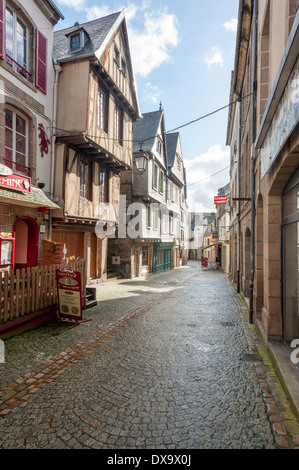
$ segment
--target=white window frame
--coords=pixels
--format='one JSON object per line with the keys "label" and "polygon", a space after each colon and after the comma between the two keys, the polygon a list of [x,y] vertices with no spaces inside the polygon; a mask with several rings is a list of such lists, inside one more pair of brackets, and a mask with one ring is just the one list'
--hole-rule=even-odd
{"label": "white window frame", "polygon": [[[23,114],[18,111],[17,111],[10,107],[6,107],[6,110],[9,110],[12,114],[13,126],[12,131],[13,139],[12,158],[11,160],[17,165],[19,165],[17,164],[23,165],[28,167],[29,153],[29,123],[28,118],[26,118]],[[25,163],[21,164],[16,160],[16,139],[17,135],[16,128],[16,119],[17,115],[21,117],[25,122],[25,141],[26,139],[25,145],[26,149],[25,150]],[[22,172],[22,170],[17,170],[17,172]],[[6,141],[5,144],[5,149],[7,148],[6,145]],[[6,131],[6,127],[5,125],[5,129]]]}
{"label": "white window frame", "polygon": [[[17,49],[17,22],[19,21],[25,29],[25,38],[26,42],[25,49],[25,56],[26,63],[18,65],[27,72],[29,67],[29,32],[28,27],[20,17],[15,13],[14,9],[9,6],[6,6],[5,11],[5,15],[6,15],[7,10],[12,13],[13,19],[13,51],[11,51],[13,56],[12,58],[16,63],[13,62],[12,68],[18,72],[19,72],[17,64],[18,64]],[[8,57],[11,58],[11,56],[7,54],[7,38],[5,35],[5,52]],[[5,16],[5,25],[6,25],[7,21]]]}

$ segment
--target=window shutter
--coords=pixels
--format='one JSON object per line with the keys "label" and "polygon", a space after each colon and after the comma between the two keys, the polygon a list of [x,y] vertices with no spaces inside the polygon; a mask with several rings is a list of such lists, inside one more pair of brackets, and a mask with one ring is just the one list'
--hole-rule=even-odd
{"label": "window shutter", "polygon": [[0,0],[0,58],[4,59],[5,57],[5,0]]}
{"label": "window shutter", "polygon": [[45,95],[47,92],[47,39],[41,32],[37,30],[36,33],[36,85]]}

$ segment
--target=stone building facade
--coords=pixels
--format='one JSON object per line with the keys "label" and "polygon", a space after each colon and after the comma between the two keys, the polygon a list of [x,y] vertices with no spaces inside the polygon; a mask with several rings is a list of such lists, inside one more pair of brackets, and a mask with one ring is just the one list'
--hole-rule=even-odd
{"label": "stone building facade", "polygon": [[52,124],[55,113],[54,104],[56,71],[52,61],[53,35],[54,27],[63,16],[52,1],[28,0],[0,0],[0,164],[0,238],[1,254],[0,269],[21,268],[33,267],[41,264],[43,252],[43,238],[50,237],[51,210],[59,207],[52,201],[54,176],[53,171],[54,159],[52,133]]}
{"label": "stone building facade", "polygon": [[[240,0],[235,65],[231,86],[231,101],[235,103],[230,109],[228,126],[227,143],[231,148],[231,275],[238,291],[243,294],[249,309],[249,321],[257,324],[266,343],[272,351],[282,374],[293,366],[290,360],[291,342],[299,337],[298,271],[299,267],[298,235],[299,231],[298,205],[299,183],[298,175],[299,161],[299,103],[298,99],[299,39],[299,16],[297,0],[286,0],[280,3],[273,0],[262,0],[256,1]],[[296,391],[291,398],[299,405],[299,397]]]}

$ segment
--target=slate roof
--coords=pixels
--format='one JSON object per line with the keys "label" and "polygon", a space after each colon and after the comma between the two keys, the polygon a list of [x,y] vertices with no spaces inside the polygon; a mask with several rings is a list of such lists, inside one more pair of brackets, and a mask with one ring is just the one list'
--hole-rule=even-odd
{"label": "slate roof", "polygon": [[[92,55],[100,48],[111,29],[122,12],[118,12],[107,16],[91,21],[60,30],[54,32],[53,58],[55,62],[88,55]],[[69,52],[69,39],[65,36],[82,28],[85,30],[88,36],[88,40],[83,48],[75,52]]]}
{"label": "slate roof", "polygon": [[162,110],[142,114],[142,118],[138,119],[133,125],[133,141],[134,139],[133,148],[133,152],[136,152],[140,150],[140,142],[145,140],[142,147],[144,151],[151,151],[155,143],[156,137],[159,127],[163,112]]}
{"label": "slate roof", "polygon": [[177,144],[179,136],[179,133],[173,133],[171,134],[166,134],[167,146],[168,166],[168,167],[172,167],[174,163],[176,152]]}

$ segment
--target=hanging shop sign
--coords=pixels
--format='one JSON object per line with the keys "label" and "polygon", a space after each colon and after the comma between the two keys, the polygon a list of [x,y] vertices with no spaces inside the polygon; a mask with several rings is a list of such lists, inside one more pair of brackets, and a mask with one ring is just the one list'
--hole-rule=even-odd
{"label": "hanging shop sign", "polygon": [[62,269],[56,269],[56,281],[57,285],[58,301],[59,315],[61,318],[65,318],[78,321],[82,320],[82,309],[81,286],[81,273],[78,271],[74,271],[67,268]]}
{"label": "hanging shop sign", "polygon": [[13,173],[12,174],[5,176],[1,174],[0,177],[0,187],[5,187],[3,188],[24,192],[30,192],[31,190],[31,179],[28,177]]}
{"label": "hanging shop sign", "polygon": [[216,196],[218,197],[214,197],[214,203],[215,205],[222,204],[227,204],[228,200],[228,197],[226,196]]}

